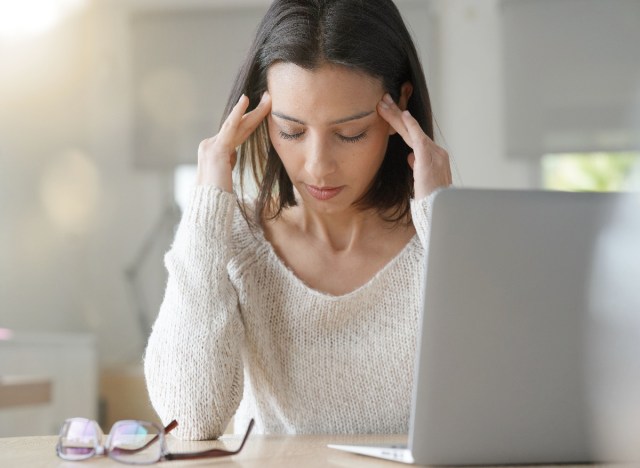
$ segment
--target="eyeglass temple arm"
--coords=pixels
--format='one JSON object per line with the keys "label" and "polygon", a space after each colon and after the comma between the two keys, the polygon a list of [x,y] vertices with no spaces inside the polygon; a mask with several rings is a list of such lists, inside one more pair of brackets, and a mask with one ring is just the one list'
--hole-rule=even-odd
{"label": "eyeglass temple arm", "polygon": [[[132,454],[140,452],[144,450],[150,446],[158,440],[159,436],[158,434],[151,439],[144,445],[140,447],[133,449],[119,448],[114,448],[113,451],[118,453],[125,454]],[[178,426],[178,422],[176,420],[172,420],[164,429],[164,434],[168,434],[170,432]]]}
{"label": "eyeglass temple arm", "polygon": [[169,453],[165,455],[164,460],[177,460],[194,459],[212,457],[218,457],[234,455],[239,453],[243,448],[252,430],[255,423],[254,419],[251,419],[247,428],[246,432],[240,445],[237,450],[231,451],[217,448],[199,452],[189,453]]}
{"label": "eyeglass temple arm", "polygon": [[178,426],[178,422],[174,419],[164,428],[164,434],[166,435]]}

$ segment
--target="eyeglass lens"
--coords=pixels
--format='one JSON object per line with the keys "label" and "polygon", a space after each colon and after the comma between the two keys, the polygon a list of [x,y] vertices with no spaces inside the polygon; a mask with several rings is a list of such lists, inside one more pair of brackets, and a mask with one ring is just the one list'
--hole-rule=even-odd
{"label": "eyeglass lens", "polygon": [[104,452],[111,458],[122,463],[133,464],[149,464],[159,461],[162,455],[164,444],[164,436],[160,428],[152,423],[131,420],[118,422],[112,427],[105,447],[102,447],[102,432],[95,421],[82,418],[75,418],[66,420],[61,430],[57,450],[60,457],[66,460],[73,461],[83,460]]}
{"label": "eyeglass lens", "polygon": [[89,458],[95,455],[101,442],[101,432],[97,425],[94,421],[82,418],[76,418],[66,420],[61,430],[57,448],[59,456],[67,460],[81,460]]}
{"label": "eyeglass lens", "polygon": [[144,464],[153,463],[161,459],[164,442],[163,435],[157,426],[151,423],[140,421],[119,421],[112,428],[107,443],[106,450],[108,454],[112,459],[126,463],[135,464]]}
{"label": "eyeglass lens", "polygon": [[103,434],[96,421],[82,418],[74,418],[66,420],[62,427],[56,449],[58,455],[65,460],[74,461],[83,460],[93,456],[107,454],[110,458],[119,462],[130,464],[150,464],[162,460],[182,460],[213,457],[220,457],[238,454],[244,446],[255,423],[253,418],[250,422],[239,448],[232,451],[216,448],[194,453],[168,453],[164,436],[179,424],[174,420],[163,429],[154,423],[134,420],[127,420],[119,421],[112,427],[105,446],[102,445]]}

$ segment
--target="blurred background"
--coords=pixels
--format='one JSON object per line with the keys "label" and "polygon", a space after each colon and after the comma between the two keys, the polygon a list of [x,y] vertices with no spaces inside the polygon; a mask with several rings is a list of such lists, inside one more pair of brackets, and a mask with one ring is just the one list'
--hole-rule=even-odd
{"label": "blurred background", "polygon": [[[0,436],[53,434],[65,418],[75,416],[99,418],[106,430],[116,418],[156,419],[147,401],[141,364],[144,347],[163,294],[165,274],[161,258],[169,246],[186,195],[193,180],[198,142],[215,134],[236,71],[269,0],[0,0]],[[639,162],[640,47],[640,1],[628,0],[397,0],[422,56],[438,127],[436,141],[454,157],[456,185],[471,187],[534,188],[569,190],[628,190],[633,182],[632,169]]]}

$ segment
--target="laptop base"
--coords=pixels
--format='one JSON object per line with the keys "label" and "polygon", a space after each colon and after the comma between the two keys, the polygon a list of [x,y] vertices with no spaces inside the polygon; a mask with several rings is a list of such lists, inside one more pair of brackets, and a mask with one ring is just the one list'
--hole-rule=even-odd
{"label": "laptop base", "polygon": [[391,444],[389,445],[349,445],[329,444],[328,447],[334,449],[361,455],[383,459],[409,464],[414,464],[414,459],[410,451],[406,445]]}

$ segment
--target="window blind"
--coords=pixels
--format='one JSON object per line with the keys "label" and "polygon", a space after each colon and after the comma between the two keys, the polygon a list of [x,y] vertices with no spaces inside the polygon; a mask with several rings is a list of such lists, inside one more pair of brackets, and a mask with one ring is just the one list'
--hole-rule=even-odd
{"label": "window blind", "polygon": [[507,155],[516,158],[539,157],[546,153],[632,150],[640,147],[640,0],[502,0],[500,4],[501,13],[505,80],[505,121]]}

